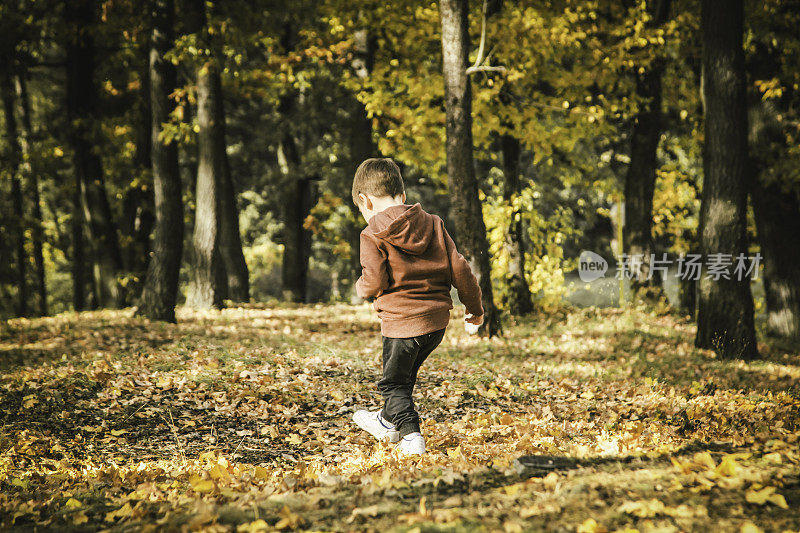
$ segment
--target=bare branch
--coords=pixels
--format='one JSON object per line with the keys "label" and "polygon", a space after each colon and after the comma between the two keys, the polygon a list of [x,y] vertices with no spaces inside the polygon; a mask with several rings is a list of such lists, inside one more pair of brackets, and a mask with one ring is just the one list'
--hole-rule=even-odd
{"label": "bare branch", "polygon": [[483,65],[481,66],[472,66],[467,68],[466,71],[467,74],[470,74],[478,72],[489,72],[487,71],[505,72],[507,69],[503,66],[499,66]]}
{"label": "bare branch", "polygon": [[494,49],[485,57],[484,56],[486,40],[486,27],[488,4],[488,0],[484,0],[482,12],[481,37],[477,56],[474,64],[466,69],[467,75],[478,72],[505,72],[506,68],[502,66],[495,66],[483,65],[484,62],[488,62],[490,56]]}

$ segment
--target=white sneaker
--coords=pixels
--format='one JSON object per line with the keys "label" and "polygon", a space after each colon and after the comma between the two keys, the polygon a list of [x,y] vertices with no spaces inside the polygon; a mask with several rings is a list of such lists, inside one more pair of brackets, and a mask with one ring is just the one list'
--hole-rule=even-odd
{"label": "white sneaker", "polygon": [[401,455],[422,455],[426,451],[424,438],[420,432],[415,432],[409,434],[402,438],[396,447]]}
{"label": "white sneaker", "polygon": [[390,442],[397,442],[400,438],[399,433],[396,429],[395,426],[381,417],[380,410],[372,412],[364,410],[359,410],[354,413],[353,418],[354,422],[362,429],[369,433],[379,440],[387,440]]}

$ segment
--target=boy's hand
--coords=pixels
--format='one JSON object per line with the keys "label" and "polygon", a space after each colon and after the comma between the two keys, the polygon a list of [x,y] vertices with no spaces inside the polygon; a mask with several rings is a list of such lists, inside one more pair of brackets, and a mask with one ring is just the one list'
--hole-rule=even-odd
{"label": "boy's hand", "polygon": [[479,326],[483,323],[484,319],[483,315],[473,316],[475,315],[470,314],[466,314],[465,317],[465,321],[471,324],[473,324]]}
{"label": "boy's hand", "polygon": [[465,321],[465,328],[468,334],[473,335],[477,333],[480,325],[483,323],[483,315],[474,316],[470,314],[466,314],[464,319]]}

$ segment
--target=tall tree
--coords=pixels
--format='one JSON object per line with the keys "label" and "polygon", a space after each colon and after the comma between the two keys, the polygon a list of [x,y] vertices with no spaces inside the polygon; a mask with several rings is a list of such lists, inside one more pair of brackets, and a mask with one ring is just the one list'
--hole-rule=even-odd
{"label": "tall tree", "polygon": [[770,182],[755,172],[751,196],[758,236],[764,263],[764,287],[765,291],[767,328],[772,334],[789,339],[800,339],[800,267],[800,246],[786,245],[800,236],[800,192],[797,185],[783,187],[780,183]]}
{"label": "tall tree", "polygon": [[164,126],[175,106],[170,96],[177,84],[175,66],[164,57],[172,46],[174,22],[174,0],[155,0],[153,4],[153,26],[150,44],[150,97],[152,118],[151,127],[151,151],[156,220],[152,256],[148,266],[139,314],[154,319],[174,322],[183,240],[183,211],[181,182],[179,168],[177,143],[164,138]]}
{"label": "tall tree", "polygon": [[[352,178],[361,162],[369,158],[378,156],[377,149],[372,136],[372,124],[368,116],[364,104],[353,95],[350,104],[348,142],[349,140],[349,162],[348,177]],[[375,38],[366,27],[355,31],[353,37],[353,59],[350,66],[355,77],[362,82],[368,77],[374,66]],[[351,252],[350,259],[351,278],[354,280],[358,278],[361,269],[360,256],[360,234],[362,226],[357,222],[349,227],[349,239]],[[350,288],[350,303],[358,303],[362,299],[357,295],[354,282]],[[351,202],[347,202],[355,221],[359,221],[360,215],[357,206]]]}
{"label": "tall tree", "polygon": [[511,134],[504,134],[500,139],[503,161],[503,170],[504,174],[503,193],[504,199],[512,208],[505,236],[505,246],[508,257],[508,270],[506,276],[507,290],[505,296],[505,305],[509,313],[513,315],[523,315],[532,311],[533,307],[531,293],[525,275],[525,243],[523,223],[519,207],[515,206],[522,189],[520,175],[520,158],[521,148],[519,140]]}
{"label": "tall tree", "polygon": [[226,116],[223,103],[223,96],[220,73],[218,69],[212,76],[216,87],[215,91],[218,95],[214,104],[214,120],[213,124],[216,131],[214,138],[216,146],[215,153],[220,160],[218,164],[221,174],[220,179],[221,193],[221,252],[225,268],[227,285],[227,297],[235,302],[248,302],[250,298],[249,273],[243,252],[239,222],[239,211],[236,200],[236,191],[230,168],[226,147]]}
{"label": "tall tree", "polygon": [[[704,177],[700,218],[700,250],[704,261],[708,261],[711,254],[730,254],[734,261],[738,254],[746,254],[746,200],[748,187],[747,134],[747,115],[745,85],[744,54],[742,45],[743,25],[743,0],[703,0],[701,8],[701,29],[703,45],[703,98],[705,109]],[[750,359],[758,356],[754,328],[753,303],[748,276],[740,280],[732,272],[728,278],[703,275],[699,281],[696,347],[714,349],[721,357]]]}
{"label": "tall tree", "polygon": [[23,160],[22,167],[32,205],[31,228],[31,233],[36,280],[36,287],[39,302],[38,311],[40,315],[44,316],[48,315],[48,308],[46,278],[43,250],[43,241],[44,237],[38,169],[34,167],[34,158],[32,152],[32,127],[30,98],[27,88],[26,72],[22,72],[16,76],[16,94],[18,103],[20,119],[20,147]]}
{"label": "tall tree", "polygon": [[483,304],[485,312],[483,330],[491,336],[499,333],[500,325],[499,316],[493,300],[487,237],[478,192],[478,183],[475,172],[473,154],[471,84],[466,70],[469,50],[468,17],[468,0],[440,0],[440,11],[442,30],[443,68],[445,92],[446,122],[446,151],[448,182],[456,236],[460,250],[468,261],[477,277],[483,294]]}
{"label": "tall tree", "polygon": [[[311,239],[309,233],[302,225],[307,214],[307,198],[303,197],[311,192],[310,183],[302,173],[300,146],[295,133],[298,94],[292,86],[279,99],[278,110],[283,126],[278,146],[278,163],[284,185],[281,215],[283,220],[283,249],[281,276],[283,296],[289,300],[296,302],[304,302],[306,298]],[[287,21],[284,25],[281,37],[281,46],[285,53],[290,53],[297,46],[297,33],[292,22]]]}
{"label": "tall tree", "polygon": [[[655,275],[651,275],[651,254],[656,254],[652,232],[653,212],[653,196],[655,187],[657,164],[657,150],[662,129],[662,80],[665,63],[661,57],[655,57],[649,66],[636,73],[636,95],[640,101],[640,110],[634,118],[631,136],[630,163],[626,173],[624,186],[625,206],[625,217],[624,250],[631,257],[640,256],[642,260],[637,265],[638,274],[631,279],[634,292],[643,287],[658,287],[661,280]],[[647,23],[647,27],[660,27],[668,20],[671,0],[648,0],[647,7],[650,18]]]}
{"label": "tall tree", "polygon": [[5,119],[5,123],[11,162],[9,172],[11,179],[11,198],[14,214],[12,218],[15,258],[15,279],[17,287],[17,294],[16,315],[25,317],[28,313],[28,297],[26,276],[27,270],[27,259],[25,251],[25,234],[24,223],[25,217],[21,181],[21,174],[23,161],[15,112],[15,96],[11,71],[0,72],[0,80]]}
{"label": "tall tree", "polygon": [[67,107],[70,124],[69,139],[73,154],[73,164],[80,189],[82,206],[92,247],[95,304],[101,307],[114,307],[121,304],[117,276],[122,267],[122,262],[116,224],[113,218],[106,190],[102,161],[96,150],[97,140],[96,132],[100,121],[98,106],[99,91],[95,75],[95,53],[94,34],[98,7],[95,0],[76,0],[64,11],[70,33],[66,48],[67,56]]}
{"label": "tall tree", "polygon": [[[764,283],[766,306],[766,328],[774,335],[790,339],[800,339],[800,246],[786,246],[800,235],[800,184],[782,175],[769,172],[771,166],[781,159],[782,155],[788,148],[784,130],[788,127],[783,122],[785,113],[778,110],[775,105],[754,95],[752,99],[750,117],[751,183],[750,193],[761,252],[764,263]],[[760,65],[775,64],[774,58],[761,58]],[[769,76],[775,76],[774,69],[770,69]]]}
{"label": "tall tree", "polygon": [[797,75],[792,48],[785,45],[796,38],[797,22],[800,18],[799,2],[775,4],[770,11],[755,10],[748,25],[755,36],[746,59],[748,79],[752,81],[748,97],[749,154],[751,166],[751,187],[750,194],[763,264],[763,281],[766,305],[766,328],[772,335],[800,341],[800,247],[786,244],[795,241],[800,233],[800,184],[796,170],[796,157],[792,152],[792,145],[797,146],[796,109],[798,95],[796,91],[767,90],[761,80],[779,81],[780,86],[788,86]]}
{"label": "tall tree", "polygon": [[[214,56],[202,58],[197,67],[198,166],[195,198],[196,206],[193,239],[193,278],[187,298],[187,304],[196,308],[221,308],[227,295],[227,280],[221,249],[222,206],[223,182],[222,157],[225,151],[224,138],[220,141],[221,129],[216,117],[220,107],[217,102],[220,98],[219,69]],[[188,0],[187,5],[187,17],[189,26],[208,43],[209,37],[206,25],[206,0]]]}
{"label": "tall tree", "polygon": [[278,144],[278,163],[285,186],[281,214],[283,221],[283,252],[281,270],[282,292],[289,301],[302,302],[305,298],[308,263],[303,253],[303,221],[300,207],[301,201],[299,185],[301,180],[301,161],[299,149],[292,130],[292,116],[294,112],[296,96],[291,88],[279,100],[278,110],[284,122],[283,132]]}
{"label": "tall tree", "polygon": [[141,50],[136,56],[143,56],[139,70],[140,84],[134,110],[135,151],[133,157],[133,171],[138,174],[137,179],[132,179],[123,195],[120,222],[120,233],[124,246],[122,250],[124,267],[127,276],[134,280],[142,280],[138,283],[128,283],[125,287],[125,302],[132,305],[134,300],[140,297],[149,264],[151,247],[151,236],[155,222],[154,194],[152,180],[152,118],[150,68],[151,39],[142,39]]}

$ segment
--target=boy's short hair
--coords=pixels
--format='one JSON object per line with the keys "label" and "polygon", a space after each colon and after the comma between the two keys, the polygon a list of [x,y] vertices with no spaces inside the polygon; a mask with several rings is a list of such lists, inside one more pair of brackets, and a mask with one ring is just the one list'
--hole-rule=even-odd
{"label": "boy's short hair", "polygon": [[352,197],[355,204],[359,205],[359,194],[369,194],[376,197],[388,196],[394,197],[404,193],[404,186],[399,167],[391,158],[370,158],[361,163],[355,173],[352,189]]}

